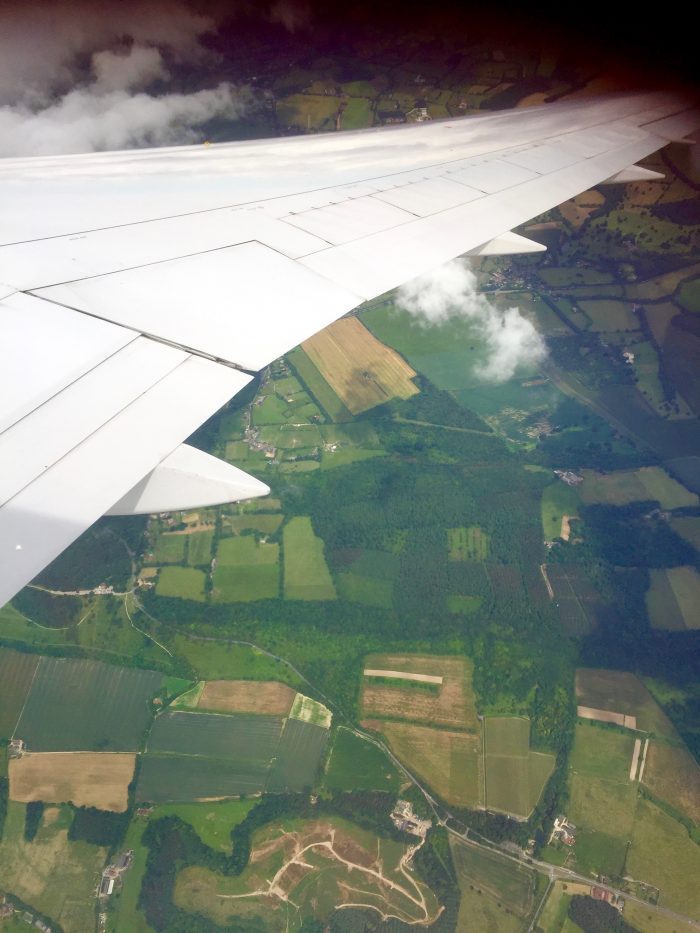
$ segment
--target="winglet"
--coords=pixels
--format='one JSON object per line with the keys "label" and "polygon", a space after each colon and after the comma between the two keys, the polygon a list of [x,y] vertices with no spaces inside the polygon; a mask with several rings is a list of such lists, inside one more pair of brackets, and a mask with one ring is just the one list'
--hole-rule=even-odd
{"label": "winglet", "polygon": [[546,251],[545,245],[512,232],[506,232],[466,253],[469,256],[492,256],[534,253]]}
{"label": "winglet", "polygon": [[106,514],[115,515],[147,514],[182,510],[244,500],[267,495],[270,491],[269,487],[257,479],[234,466],[183,443],[177,448],[118,501]]}
{"label": "winglet", "polygon": [[663,174],[637,165],[633,165],[618,172],[599,184],[612,184],[642,181],[663,180],[666,176]]}

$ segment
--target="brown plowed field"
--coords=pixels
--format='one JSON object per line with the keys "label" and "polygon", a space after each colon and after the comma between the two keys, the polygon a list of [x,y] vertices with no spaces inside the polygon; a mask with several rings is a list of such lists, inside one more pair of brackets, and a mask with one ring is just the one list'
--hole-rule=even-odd
{"label": "brown plowed field", "polygon": [[417,374],[400,355],[382,343],[355,317],[348,317],[335,322],[302,344],[303,349],[332,388],[354,415],[395,398],[408,398],[419,391],[411,379]]}
{"label": "brown plowed field", "polygon": [[238,681],[207,681],[199,699],[198,709],[223,712],[261,713],[285,715],[290,711],[296,692],[287,685],[277,682],[237,680]]}
{"label": "brown plowed field", "polygon": [[132,779],[135,765],[135,755],[131,753],[83,752],[46,752],[25,754],[22,758],[9,761],[10,799],[21,802],[42,801],[49,803],[71,802],[78,806],[88,806],[122,813],[127,808],[128,786]]}

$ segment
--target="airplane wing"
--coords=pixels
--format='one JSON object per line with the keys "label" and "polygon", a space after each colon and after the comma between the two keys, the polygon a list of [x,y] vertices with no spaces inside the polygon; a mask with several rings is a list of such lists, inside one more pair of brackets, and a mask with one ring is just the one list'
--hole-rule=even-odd
{"label": "airplane wing", "polygon": [[542,247],[512,233],[513,228],[597,184],[652,176],[634,163],[699,126],[700,113],[681,100],[660,94],[640,94],[579,101],[456,119],[352,132],[226,144],[0,161],[0,602],[1,606],[101,515],[162,511],[259,496],[269,490],[262,482],[181,442],[271,361],[358,305],[458,256],[522,252]]}

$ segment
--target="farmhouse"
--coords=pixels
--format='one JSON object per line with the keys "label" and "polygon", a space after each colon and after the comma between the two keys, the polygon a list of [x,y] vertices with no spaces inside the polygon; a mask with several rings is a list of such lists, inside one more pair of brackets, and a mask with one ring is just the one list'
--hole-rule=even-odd
{"label": "farmhouse", "polygon": [[554,473],[565,483],[570,486],[577,486],[583,483],[583,477],[570,470],[554,470]]}
{"label": "farmhouse", "polygon": [[559,841],[568,846],[573,846],[576,841],[576,828],[572,823],[568,822],[565,815],[561,815],[555,818],[554,824],[549,842]]}

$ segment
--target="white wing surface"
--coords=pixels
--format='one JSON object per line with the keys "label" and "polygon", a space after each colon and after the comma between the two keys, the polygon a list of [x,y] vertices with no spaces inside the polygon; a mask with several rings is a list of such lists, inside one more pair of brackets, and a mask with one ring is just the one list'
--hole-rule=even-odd
{"label": "white wing surface", "polygon": [[700,125],[700,114],[675,97],[650,94],[621,96],[401,127],[241,143],[0,161],[0,177],[0,606],[102,514],[158,511],[258,496],[268,491],[262,482],[182,444],[182,440],[249,382],[251,374],[364,301],[463,254],[521,252],[538,247],[510,232],[515,227],[598,183],[640,177],[634,163]]}

